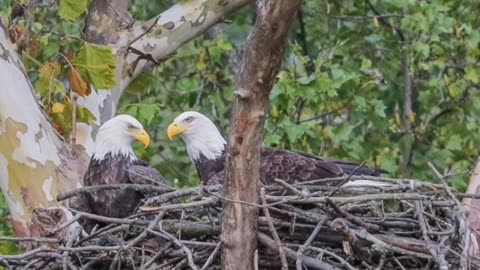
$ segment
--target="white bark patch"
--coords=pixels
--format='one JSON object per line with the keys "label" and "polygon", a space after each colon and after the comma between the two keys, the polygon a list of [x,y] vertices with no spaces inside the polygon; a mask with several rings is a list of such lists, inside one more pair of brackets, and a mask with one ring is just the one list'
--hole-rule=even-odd
{"label": "white bark patch", "polygon": [[[112,95],[111,90],[93,90],[90,95],[83,97],[79,97],[78,100],[78,105],[82,106],[88,109],[96,118],[95,124],[100,125],[100,114],[101,114],[100,110],[103,106],[105,100],[109,98]],[[90,88],[94,89],[92,84]]]}
{"label": "white bark patch", "polygon": [[54,198],[51,193],[52,183],[53,183],[53,179],[54,178],[50,177],[46,179],[45,179],[42,185],[42,189],[45,194],[48,201],[53,201],[54,199]]}
{"label": "white bark patch", "polygon": [[94,140],[92,135],[93,129],[93,127],[84,123],[77,123],[76,127],[77,127],[76,137],[77,143],[84,146],[88,155],[91,157],[93,155],[94,149]]}
{"label": "white bark patch", "polygon": [[4,157],[3,155],[0,155],[0,180],[1,190],[5,192],[8,192],[9,190],[9,183],[8,166],[8,162]]}
{"label": "white bark patch", "polygon": [[[0,188],[3,192],[4,194],[8,194],[10,193],[9,188],[9,182],[8,167],[8,163],[7,159],[5,159],[3,155],[0,154]],[[9,206],[10,212],[11,217],[14,219],[21,219],[25,214],[23,208],[19,202],[13,199],[12,200],[12,196],[4,196],[6,201]]]}
{"label": "white bark patch", "polygon": [[33,95],[29,84],[21,69],[14,64],[6,61],[0,57],[0,82],[2,82],[2,93],[0,97],[0,135],[6,131],[6,125],[8,118],[20,123],[26,127],[26,133],[17,132],[16,136],[20,141],[20,145],[14,150],[13,157],[16,161],[27,165],[34,168],[35,166],[35,160],[44,166],[48,160],[52,161],[56,164],[60,164],[60,160],[57,149],[58,137],[52,132],[46,133],[45,129],[50,129],[50,124],[46,121],[39,108]]}

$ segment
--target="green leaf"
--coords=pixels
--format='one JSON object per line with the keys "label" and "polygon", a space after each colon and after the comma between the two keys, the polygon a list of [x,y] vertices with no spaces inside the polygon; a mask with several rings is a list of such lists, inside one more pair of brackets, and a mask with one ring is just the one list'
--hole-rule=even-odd
{"label": "green leaf", "polygon": [[375,113],[379,116],[383,118],[387,117],[386,116],[385,111],[386,107],[382,101],[380,100],[372,100],[369,102],[373,105]]}
{"label": "green leaf", "polygon": [[77,105],[77,122],[80,122],[85,123],[90,125],[93,124],[96,119],[96,118],[87,108],[80,106]]}
{"label": "green leaf", "polygon": [[73,20],[74,20],[78,17],[84,12],[86,11],[88,4],[88,0],[60,0],[59,10],[59,14],[62,19]]}
{"label": "green leaf", "polygon": [[336,144],[337,144],[348,139],[353,130],[356,126],[357,125],[353,125],[347,122],[344,122],[332,129],[332,134],[333,132],[334,136],[332,136],[332,141]]}
{"label": "green leaf", "polygon": [[74,63],[80,73],[88,79],[88,80],[97,90],[108,89],[112,88],[116,86],[114,71],[115,67],[115,60],[110,47],[93,44],[85,42],[83,47],[82,46]]}
{"label": "green leaf", "polygon": [[461,150],[462,148],[462,139],[457,135],[452,135],[448,140],[445,146],[446,149],[454,151],[457,150]]}
{"label": "green leaf", "polygon": [[356,111],[366,111],[367,105],[366,99],[364,97],[360,96],[355,96],[353,100],[353,104],[354,106]]}
{"label": "green leaf", "polygon": [[138,113],[140,120],[141,121],[146,123],[149,124],[154,117],[160,112],[160,107],[157,105],[159,104],[142,104],[138,106]]}
{"label": "green leaf", "polygon": [[465,74],[464,78],[467,80],[471,81],[471,82],[476,84],[477,83],[480,81],[480,76],[478,70],[478,69],[472,67],[469,67],[465,68]]}

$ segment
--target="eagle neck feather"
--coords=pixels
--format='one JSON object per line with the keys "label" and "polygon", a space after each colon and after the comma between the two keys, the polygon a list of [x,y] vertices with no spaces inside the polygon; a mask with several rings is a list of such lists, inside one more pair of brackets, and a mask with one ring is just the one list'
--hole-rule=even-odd
{"label": "eagle neck feather", "polygon": [[118,147],[120,146],[112,147],[113,146],[108,147],[100,145],[101,146],[97,146],[94,154],[92,158],[95,160],[100,161],[104,160],[107,156],[114,158],[118,156],[119,157],[127,159],[131,162],[136,161],[137,159],[136,155],[135,155],[131,146],[132,145]]}

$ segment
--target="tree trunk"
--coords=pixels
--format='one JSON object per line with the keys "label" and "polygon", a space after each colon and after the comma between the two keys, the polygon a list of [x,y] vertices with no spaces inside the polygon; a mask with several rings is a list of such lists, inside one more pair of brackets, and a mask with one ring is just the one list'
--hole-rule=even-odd
{"label": "tree trunk", "polygon": [[36,236],[37,230],[33,230],[33,225],[31,221],[33,208],[59,206],[55,199],[57,194],[76,188],[86,168],[87,156],[77,153],[71,153],[64,141],[57,135],[40,107],[21,61],[9,40],[5,27],[0,21],[0,80],[2,84],[2,93],[0,97],[0,186],[10,209],[13,228],[17,236]]}
{"label": "tree trunk", "polygon": [[[20,59],[9,39],[4,25],[0,22],[0,80],[3,86],[0,98],[0,186],[10,209],[13,228],[17,236],[42,236],[45,228],[43,223],[38,223],[43,217],[31,215],[34,209],[44,209],[35,211],[35,215],[44,215],[47,207],[56,212],[47,214],[57,215],[60,209],[61,218],[71,218],[71,214],[55,199],[57,195],[81,186],[82,178],[93,150],[93,140],[97,129],[101,124],[115,115],[118,102],[123,92],[138,74],[150,66],[151,61],[139,60],[138,52],[147,54],[157,61],[164,60],[181,46],[216,23],[229,13],[247,4],[249,0],[232,0],[228,1],[202,0],[182,1],[161,14],[159,19],[136,24],[128,29],[121,16],[126,14],[126,0],[95,0],[91,3],[87,26],[88,41],[112,46],[117,59],[116,68],[117,88],[97,90],[85,98],[79,98],[79,104],[89,109],[97,118],[95,125],[77,124],[76,140],[78,147],[74,153],[70,150],[70,146],[56,133],[42,109]],[[102,8],[105,2],[109,2],[108,7]],[[131,48],[136,48],[137,54],[133,53]],[[58,218],[53,226],[61,222]]]}
{"label": "tree trunk", "polygon": [[[227,199],[257,204],[259,199],[259,193],[260,175],[259,168],[260,150],[263,139],[265,117],[269,96],[282,61],[289,27],[302,0],[266,0],[258,2],[256,22],[247,42],[243,64],[237,77],[238,88],[232,114],[231,129],[228,140],[228,153],[226,161],[226,179],[224,188]],[[257,246],[256,231],[258,208],[253,206],[226,201],[223,215],[221,240],[223,245],[222,254],[222,269],[254,269],[254,254]]]}
{"label": "tree trunk", "polygon": [[[463,203],[468,211],[467,221],[472,231],[476,232],[480,231],[480,199],[465,198],[462,203]],[[474,169],[472,174],[471,174],[469,183],[468,188],[466,192],[468,194],[480,195],[480,158],[479,158]],[[478,248],[469,253],[473,256],[477,256],[479,252]],[[475,232],[475,237],[478,243],[480,243],[480,234]]]}

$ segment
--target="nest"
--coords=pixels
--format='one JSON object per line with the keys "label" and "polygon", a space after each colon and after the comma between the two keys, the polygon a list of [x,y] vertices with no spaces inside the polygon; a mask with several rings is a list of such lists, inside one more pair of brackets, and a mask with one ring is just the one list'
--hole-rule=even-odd
{"label": "nest", "polygon": [[[459,200],[465,195],[448,188],[445,183],[438,185],[420,181],[353,176],[347,179],[359,184],[336,187],[339,183],[345,183],[346,177],[289,184],[277,179],[276,184],[262,187],[260,203],[248,205],[260,208],[258,222],[258,249],[255,255],[255,263],[258,269],[315,269],[480,269],[477,259],[468,255],[475,253],[477,248],[475,237],[466,223],[465,212]],[[122,219],[108,218],[74,210],[74,218],[45,230],[53,235],[68,229],[64,239],[52,238],[14,238],[2,240],[47,242],[21,255],[0,256],[0,264],[10,269],[220,269],[220,242],[222,206],[228,200],[221,195],[220,186],[201,187],[175,190],[161,186],[125,185],[86,187],[64,195],[59,199],[65,199],[82,193],[105,188],[116,189],[130,188],[138,190],[148,190],[149,195],[136,215]],[[86,236],[79,231],[69,229],[79,219],[90,219],[107,224]],[[379,184],[363,185],[355,180],[376,180]]]}

